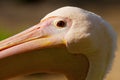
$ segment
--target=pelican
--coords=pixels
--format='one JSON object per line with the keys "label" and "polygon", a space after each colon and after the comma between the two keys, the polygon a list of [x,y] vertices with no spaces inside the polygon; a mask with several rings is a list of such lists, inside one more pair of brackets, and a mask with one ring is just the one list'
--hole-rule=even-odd
{"label": "pelican", "polygon": [[21,75],[27,75],[35,73],[57,73],[64,74],[67,78],[69,80],[103,80],[109,71],[110,71],[114,57],[114,55],[116,47],[116,34],[110,24],[106,22],[106,21],[96,14],[86,10],[77,7],[67,6],[58,9],[48,14],[36,25],[22,32],[0,42],[0,80],[5,80],[10,78],[13,77]]}

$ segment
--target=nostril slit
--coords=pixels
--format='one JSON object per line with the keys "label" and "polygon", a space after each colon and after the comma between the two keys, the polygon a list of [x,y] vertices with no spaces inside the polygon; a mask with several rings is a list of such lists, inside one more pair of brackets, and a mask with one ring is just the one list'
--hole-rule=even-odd
{"label": "nostril slit", "polygon": [[37,29],[40,29],[40,27],[37,27]]}

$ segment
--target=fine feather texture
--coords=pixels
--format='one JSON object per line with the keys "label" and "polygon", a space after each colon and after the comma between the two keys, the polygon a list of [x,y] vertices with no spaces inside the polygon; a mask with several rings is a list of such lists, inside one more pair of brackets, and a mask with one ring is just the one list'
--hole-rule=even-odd
{"label": "fine feather texture", "polygon": [[[91,54],[97,54],[97,53],[101,55],[102,56],[101,59],[104,57],[106,58],[103,64],[102,64],[106,70],[101,73],[105,78],[104,74],[105,75],[108,71],[109,72],[112,66],[113,61],[114,57],[114,55],[116,47],[116,34],[111,25],[104,20],[98,15],[89,11],[87,11],[83,9],[76,7],[66,6],[68,7],[63,7],[56,10],[46,15],[43,19],[53,16],[58,16],[67,17],[71,19],[72,19],[72,26],[66,35],[65,39],[67,43],[67,47],[69,52],[74,54],[78,54],[81,53],[85,54],[88,58],[92,62],[93,58],[95,58],[95,56],[93,57],[91,57]],[[101,63],[103,62],[99,60],[97,61],[96,59],[96,62],[93,61],[94,63]],[[90,77],[92,73],[92,71],[89,71],[88,76]],[[97,79],[99,80],[103,79],[101,78],[102,79]],[[96,66],[95,68],[97,69]],[[96,57],[97,59],[97,55]],[[98,65],[100,64],[96,64]],[[88,78],[86,79],[88,80]],[[91,78],[90,80],[92,80]]]}

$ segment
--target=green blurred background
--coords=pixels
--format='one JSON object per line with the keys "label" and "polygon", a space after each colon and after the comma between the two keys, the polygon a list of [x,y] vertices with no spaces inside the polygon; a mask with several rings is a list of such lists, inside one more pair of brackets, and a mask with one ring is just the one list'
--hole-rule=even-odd
{"label": "green blurred background", "polygon": [[[120,1],[118,0],[58,0],[60,1],[54,0],[0,0],[0,40],[1,40],[7,37],[12,36],[12,35],[17,33],[25,29],[38,23],[42,17],[43,17],[48,13],[58,8],[65,6],[74,6],[82,8],[93,12],[100,15],[112,25],[116,31],[118,35],[118,49],[116,53],[116,56],[112,70],[108,76],[107,75],[107,80],[120,80],[120,60],[120,45],[119,47],[120,41],[120,36],[119,38],[120,32],[120,26],[119,28],[120,22]],[[20,80],[24,78],[18,78],[15,80]],[[45,79],[41,79],[39,80],[43,80]],[[55,80],[57,79],[53,79],[51,80]],[[61,77],[60,75],[59,77]],[[28,80],[30,80],[29,78]],[[35,78],[34,80],[36,80]],[[46,78],[45,80],[47,80]]]}

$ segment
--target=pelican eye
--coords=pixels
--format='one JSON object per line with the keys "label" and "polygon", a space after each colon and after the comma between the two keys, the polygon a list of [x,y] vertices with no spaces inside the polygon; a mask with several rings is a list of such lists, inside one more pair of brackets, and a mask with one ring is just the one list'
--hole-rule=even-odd
{"label": "pelican eye", "polygon": [[62,28],[66,26],[66,22],[61,20],[55,22],[56,27],[58,27]]}

